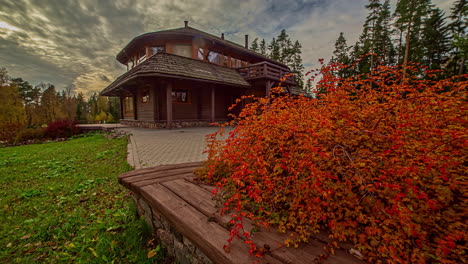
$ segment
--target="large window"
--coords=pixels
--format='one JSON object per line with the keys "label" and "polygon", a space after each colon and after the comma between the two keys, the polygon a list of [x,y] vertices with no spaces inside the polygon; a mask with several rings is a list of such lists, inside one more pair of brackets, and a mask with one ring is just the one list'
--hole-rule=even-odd
{"label": "large window", "polygon": [[125,115],[133,115],[134,109],[133,101],[133,97],[129,96],[125,96],[127,97],[124,97],[124,109]]}
{"label": "large window", "polygon": [[192,48],[191,44],[174,44],[173,49],[174,54],[181,56],[187,57],[191,58],[192,56]]}
{"label": "large window", "polygon": [[163,46],[157,46],[155,47],[151,47],[151,55],[161,52],[165,52],[165,47]]}
{"label": "large window", "polygon": [[222,65],[222,60],[223,62],[224,57],[223,55],[213,51],[209,51],[207,58],[209,62],[218,64]]}

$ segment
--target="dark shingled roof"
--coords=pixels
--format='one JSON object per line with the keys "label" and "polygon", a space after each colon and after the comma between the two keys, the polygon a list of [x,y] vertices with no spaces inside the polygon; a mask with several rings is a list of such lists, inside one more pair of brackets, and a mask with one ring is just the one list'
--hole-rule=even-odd
{"label": "dark shingled roof", "polygon": [[157,53],[132,69],[128,71],[119,77],[101,92],[101,95],[109,96],[116,88],[137,77],[152,76],[173,77],[183,79],[194,79],[202,81],[206,81],[233,86],[252,87],[235,69],[229,68],[195,59],[180,56],[166,53]]}
{"label": "dark shingled roof", "polygon": [[173,37],[179,35],[184,36],[190,36],[194,37],[199,36],[233,49],[237,51],[257,58],[263,61],[267,61],[280,66],[288,68],[288,66],[284,64],[279,62],[236,43],[205,32],[188,26],[186,27],[178,28],[145,33],[134,38],[120,51],[116,57],[119,62],[124,63],[125,59],[128,58],[127,51],[134,49],[140,45],[142,45],[138,43],[141,41],[149,40],[153,38],[158,37],[168,36]]}

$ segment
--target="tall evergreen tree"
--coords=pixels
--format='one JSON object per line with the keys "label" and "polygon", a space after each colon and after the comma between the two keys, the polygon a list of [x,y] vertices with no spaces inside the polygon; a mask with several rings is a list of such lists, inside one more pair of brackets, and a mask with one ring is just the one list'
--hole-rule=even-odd
{"label": "tall evergreen tree", "polygon": [[[423,45],[421,42],[421,37],[423,20],[428,16],[430,9],[430,0],[398,0],[394,15],[396,18],[395,26],[399,30],[402,37],[404,36],[404,46],[400,45],[399,53],[403,63],[403,68],[406,68],[406,66],[409,61],[418,62],[422,62],[423,52]],[[400,38],[400,43],[403,42],[403,38]]]}
{"label": "tall evergreen tree", "polygon": [[304,68],[302,60],[302,45],[298,42],[300,41],[296,40],[292,48],[292,52],[291,61],[288,65],[293,73],[294,73],[294,77],[297,87],[301,88],[302,90],[304,87]]}
{"label": "tall evergreen tree", "polygon": [[255,38],[252,42],[250,48],[252,50],[256,52],[259,52],[258,38]]}
{"label": "tall evergreen tree", "polygon": [[281,59],[281,55],[279,46],[275,38],[274,37],[268,47],[269,51],[270,51],[269,56],[271,59],[279,61]]}
{"label": "tall evergreen tree", "polygon": [[446,24],[444,15],[442,11],[438,8],[432,8],[430,17],[424,21],[422,33],[423,55],[424,53],[422,63],[432,69],[440,69],[441,65],[443,61],[447,56],[450,49],[450,35],[449,28]]}
{"label": "tall evergreen tree", "polygon": [[452,65],[452,74],[456,74],[460,75],[464,73],[466,68],[465,64],[466,62],[466,47],[467,39],[468,17],[468,5],[466,0],[456,0],[451,9],[450,19],[453,21],[449,25],[452,32],[452,36],[453,40],[452,45],[452,52],[451,57],[448,64]]}
{"label": "tall evergreen tree", "polygon": [[283,29],[278,37],[277,36],[276,45],[278,46],[279,52],[279,61],[284,64],[288,65],[292,63],[292,58],[294,54],[293,45],[285,29]]}
{"label": "tall evergreen tree", "polygon": [[[333,57],[331,61],[337,63],[344,64],[342,65],[347,65],[351,62],[349,57],[348,55],[349,47],[347,46],[345,37],[343,32],[340,32],[340,34],[338,38],[335,43],[335,49],[333,53]],[[343,78],[349,76],[349,69],[342,69],[337,72],[338,76],[339,76]]]}
{"label": "tall evergreen tree", "polygon": [[381,5],[378,13],[378,17],[376,21],[375,30],[374,45],[374,51],[381,59],[383,64],[387,65],[391,65],[395,63],[395,58],[396,54],[395,49],[392,42],[391,35],[392,31],[391,26],[391,19],[390,2],[389,0],[385,0],[383,4]]}
{"label": "tall evergreen tree", "polygon": [[262,39],[261,43],[260,41],[259,49],[259,53],[266,56],[267,54],[267,45],[265,39]]}

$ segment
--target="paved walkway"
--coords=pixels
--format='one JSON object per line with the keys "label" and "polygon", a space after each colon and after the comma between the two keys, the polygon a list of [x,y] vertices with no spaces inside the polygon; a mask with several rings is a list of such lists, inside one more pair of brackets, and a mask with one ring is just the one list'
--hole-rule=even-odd
{"label": "paved walkway", "polygon": [[129,127],[120,129],[131,134],[128,149],[129,154],[128,159],[129,164],[136,168],[136,169],[168,164],[173,164],[189,162],[203,161],[207,159],[207,154],[203,154],[203,151],[206,150],[206,140],[205,135],[213,133],[219,129],[218,127],[188,128],[167,130],[169,129],[147,129],[139,128]]}

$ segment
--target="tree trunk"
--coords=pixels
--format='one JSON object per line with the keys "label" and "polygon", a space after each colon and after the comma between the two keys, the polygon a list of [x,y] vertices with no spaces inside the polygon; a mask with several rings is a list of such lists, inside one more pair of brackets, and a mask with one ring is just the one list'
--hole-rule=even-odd
{"label": "tree trunk", "polygon": [[405,47],[405,53],[403,65],[403,79],[405,79],[406,74],[406,70],[409,54],[410,43],[411,29],[414,12],[414,0],[412,0],[410,3],[410,17],[407,28],[407,31]]}

